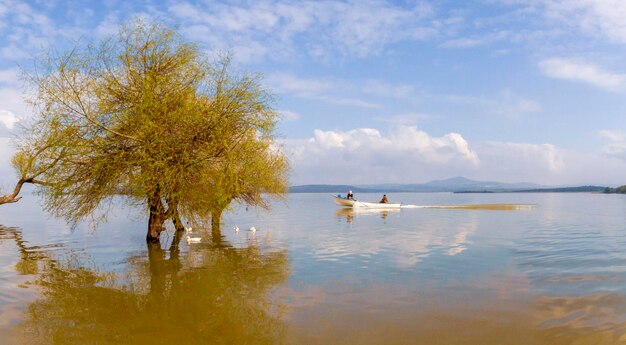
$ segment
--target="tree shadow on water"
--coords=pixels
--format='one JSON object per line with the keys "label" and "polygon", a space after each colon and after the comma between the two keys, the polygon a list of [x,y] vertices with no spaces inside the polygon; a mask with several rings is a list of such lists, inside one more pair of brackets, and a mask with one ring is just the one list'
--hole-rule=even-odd
{"label": "tree shadow on water", "polygon": [[[35,262],[39,269],[34,282],[40,289],[40,297],[29,305],[24,320],[15,327],[19,343],[30,344],[264,344],[282,343],[285,329],[282,320],[283,308],[271,295],[272,289],[286,282],[290,270],[286,251],[263,251],[258,247],[234,248],[219,237],[209,243],[196,246],[187,251],[180,251],[176,242],[168,251],[155,244],[149,244],[146,255],[133,256],[128,259],[128,271],[125,275],[87,267],[76,260],[53,259],[46,255],[44,260],[27,258],[29,262]],[[25,246],[19,252],[29,252]]]}

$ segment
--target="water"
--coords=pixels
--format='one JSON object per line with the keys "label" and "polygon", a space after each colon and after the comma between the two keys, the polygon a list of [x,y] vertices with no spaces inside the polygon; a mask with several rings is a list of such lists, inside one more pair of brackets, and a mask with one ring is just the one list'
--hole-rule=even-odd
{"label": "water", "polygon": [[[626,342],[626,196],[595,194],[485,194],[411,193],[390,195],[390,200],[416,205],[490,205],[506,203],[531,205],[535,207],[447,209],[427,208],[357,211],[336,207],[328,194],[293,194],[266,212],[240,207],[225,215],[221,238],[211,238],[210,232],[193,229],[203,242],[170,247],[170,237],[164,238],[162,246],[147,247],[144,240],[146,221],[139,211],[118,204],[110,212],[109,220],[95,231],[83,223],[73,229],[43,213],[31,195],[19,203],[0,206],[0,344],[172,344],[235,344],[617,344]],[[360,194],[362,200],[378,200],[379,195]],[[245,231],[253,225],[258,232]]]}

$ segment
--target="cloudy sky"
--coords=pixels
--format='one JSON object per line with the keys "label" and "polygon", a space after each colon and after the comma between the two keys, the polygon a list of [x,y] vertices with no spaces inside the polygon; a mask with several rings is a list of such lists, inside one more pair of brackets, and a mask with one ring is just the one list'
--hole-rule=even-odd
{"label": "cloudy sky", "polygon": [[216,51],[233,50],[237,68],[263,73],[265,83],[278,95],[275,107],[283,117],[278,133],[290,155],[293,168],[291,184],[326,183],[416,183],[457,176],[507,182],[530,182],[555,185],[577,184],[626,185],[626,0],[528,0],[324,1],[102,1],[22,1],[0,0],[0,185],[6,186],[15,176],[9,166],[11,151],[10,138],[17,133],[17,122],[33,115],[23,101],[18,69],[32,67],[33,56],[46,49],[67,50],[77,43],[101,39],[116,32],[118,23],[135,16],[157,19],[178,28],[185,37],[202,45],[209,55]]}

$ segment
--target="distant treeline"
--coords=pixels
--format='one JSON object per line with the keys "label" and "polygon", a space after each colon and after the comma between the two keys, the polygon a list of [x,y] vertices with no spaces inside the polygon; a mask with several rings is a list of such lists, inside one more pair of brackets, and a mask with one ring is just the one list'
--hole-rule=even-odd
{"label": "distant treeline", "polygon": [[549,188],[531,189],[515,191],[516,192],[521,192],[525,193],[534,192],[556,192],[561,193],[566,192],[564,193],[571,192],[602,192],[606,190],[606,188],[602,186],[578,186],[574,187],[569,187]]}
{"label": "distant treeline", "polygon": [[612,194],[616,193],[621,194],[626,194],[626,185],[625,185],[615,188],[606,187],[603,192],[608,194]]}

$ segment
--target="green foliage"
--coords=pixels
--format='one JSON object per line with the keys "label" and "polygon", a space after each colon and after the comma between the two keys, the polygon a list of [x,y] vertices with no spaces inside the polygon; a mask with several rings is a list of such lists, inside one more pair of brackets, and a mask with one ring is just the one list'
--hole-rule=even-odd
{"label": "green foliage", "polygon": [[[230,56],[223,56],[214,61],[207,60],[197,45],[185,41],[176,32],[157,23],[147,24],[137,20],[122,27],[119,34],[102,42],[58,56],[52,55],[44,59],[38,73],[29,79],[39,93],[32,101],[39,111],[39,115],[22,144],[14,163],[19,171],[25,165],[23,156],[32,157],[46,167],[42,175],[47,184],[41,188],[47,209],[74,222],[89,215],[100,205],[121,193],[131,201],[145,206],[160,221],[177,216],[181,210],[188,217],[203,217],[217,205],[223,209],[231,200],[240,199],[250,204],[265,206],[261,192],[284,193],[287,183],[287,165],[283,153],[273,150],[277,113],[271,108],[272,96],[261,84],[260,76],[253,74],[238,75],[230,73]],[[44,148],[45,154],[34,155],[33,147]],[[263,173],[251,173],[252,168]]]}

